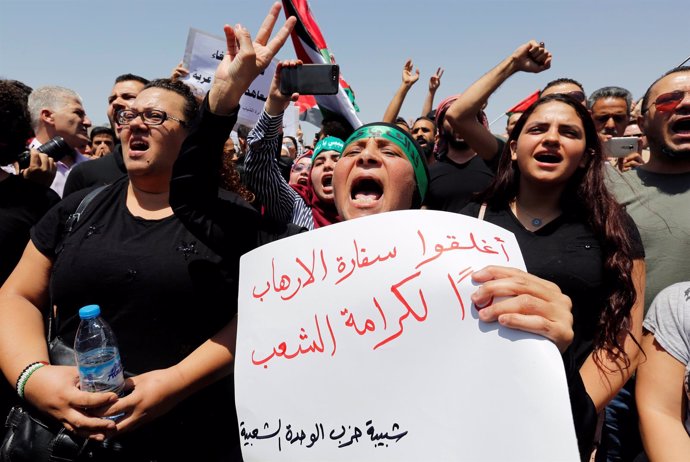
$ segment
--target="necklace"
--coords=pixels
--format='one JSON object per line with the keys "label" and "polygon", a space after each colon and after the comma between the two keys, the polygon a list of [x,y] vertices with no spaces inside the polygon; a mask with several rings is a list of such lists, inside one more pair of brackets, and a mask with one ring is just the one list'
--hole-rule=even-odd
{"label": "necklace", "polygon": [[534,216],[525,210],[522,206],[518,207],[518,203],[516,199],[514,202],[516,213],[518,209],[519,208],[521,212],[528,216],[531,220],[531,223],[533,227],[538,228],[542,226],[544,222],[544,220],[549,217],[538,217]]}

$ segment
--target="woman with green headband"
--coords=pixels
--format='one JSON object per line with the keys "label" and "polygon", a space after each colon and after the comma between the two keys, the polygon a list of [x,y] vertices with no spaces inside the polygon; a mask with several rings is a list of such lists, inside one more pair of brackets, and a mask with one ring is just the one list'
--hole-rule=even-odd
{"label": "woman with green headband", "polygon": [[257,123],[247,137],[248,150],[245,160],[245,176],[248,186],[263,204],[266,216],[282,223],[292,223],[309,230],[335,223],[339,221],[333,201],[333,188],[332,183],[333,169],[341,154],[343,145],[342,140],[334,137],[327,137],[319,141],[315,147],[311,167],[306,185],[291,185],[283,178],[275,161],[275,153],[280,149],[283,114],[292,101],[297,100],[298,94],[284,95],[280,92],[280,72],[283,67],[301,65],[301,61],[285,61],[278,64],[271,85],[266,103]]}
{"label": "woman with green headband", "polygon": [[[383,123],[363,125],[349,137],[343,148],[343,152],[333,171],[333,186],[337,211],[344,220],[385,212],[419,207],[427,191],[428,173],[421,149],[414,139],[395,125]],[[487,305],[490,299],[508,294],[515,295],[481,310],[479,315],[483,322],[498,322],[505,326],[540,334],[552,340],[562,352],[569,344],[573,335],[570,299],[562,294],[556,285],[514,268],[488,267],[473,273],[473,280],[481,285],[471,299],[479,306]],[[172,195],[174,209],[202,241],[222,252],[232,252],[233,241],[249,227],[254,217],[243,213],[240,207],[229,207],[213,212],[213,202],[219,198],[214,184],[212,162],[206,162],[207,168],[198,168],[201,159],[220,155],[200,149],[192,149],[182,155],[176,164],[178,183],[174,179],[170,190],[181,194]],[[180,187],[182,182],[192,181],[197,186],[193,190],[206,196],[193,203],[189,203],[189,188],[184,195]],[[233,81],[222,92],[241,94],[247,87],[233,89]],[[209,102],[225,100],[224,94],[209,92]],[[232,343],[235,333],[231,331],[228,342]],[[295,233],[294,229],[285,234]]]}
{"label": "woman with green headband", "polygon": [[335,191],[335,203],[341,217],[346,220],[363,216],[395,210],[402,210],[420,207],[428,187],[428,172],[421,148],[408,132],[392,124],[380,122],[365,125],[356,130],[346,141],[342,156],[335,169],[333,183]]}

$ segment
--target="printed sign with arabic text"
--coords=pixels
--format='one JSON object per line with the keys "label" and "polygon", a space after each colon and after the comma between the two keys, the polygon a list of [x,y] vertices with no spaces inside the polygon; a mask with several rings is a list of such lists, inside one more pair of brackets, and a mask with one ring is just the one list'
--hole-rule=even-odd
{"label": "printed sign with arabic text", "polygon": [[556,347],[545,338],[480,321],[470,297],[477,287],[470,275],[489,264],[525,268],[522,256],[512,233],[484,221],[456,214],[431,211],[401,211],[352,220],[274,242],[242,257],[235,373],[236,402],[245,461],[331,461],[579,460],[562,360]]}

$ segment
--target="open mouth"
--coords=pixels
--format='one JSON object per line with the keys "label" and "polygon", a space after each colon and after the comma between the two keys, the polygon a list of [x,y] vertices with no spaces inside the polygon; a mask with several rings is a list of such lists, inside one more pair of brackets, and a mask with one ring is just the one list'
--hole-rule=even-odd
{"label": "open mouth", "polygon": [[147,142],[140,140],[131,140],[129,144],[130,150],[135,151],[145,151],[149,148],[149,144]]}
{"label": "open mouth", "polygon": [[297,179],[297,184],[306,186],[308,182],[306,177],[301,177]]}
{"label": "open mouth", "polygon": [[685,135],[690,135],[690,119],[683,119],[675,122],[671,124],[671,130],[675,133]]}
{"label": "open mouth", "polygon": [[553,153],[545,152],[535,155],[535,158],[538,162],[550,164],[555,164],[560,163],[562,159],[559,155]]}
{"label": "open mouth", "polygon": [[369,204],[379,200],[383,194],[383,187],[377,180],[369,178],[362,178],[354,181],[351,187],[350,196],[355,203],[364,204]]}
{"label": "open mouth", "polygon": [[327,188],[332,186],[332,174],[328,174],[327,176],[326,174],[322,176],[321,183],[324,188]]}

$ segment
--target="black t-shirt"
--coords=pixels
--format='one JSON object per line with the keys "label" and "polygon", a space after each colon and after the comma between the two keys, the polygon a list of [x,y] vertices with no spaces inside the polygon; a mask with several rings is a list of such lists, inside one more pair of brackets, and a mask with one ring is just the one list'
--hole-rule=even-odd
{"label": "black t-shirt", "polygon": [[470,201],[473,194],[481,192],[490,184],[495,175],[480,156],[475,156],[464,164],[458,164],[447,158],[442,159],[429,167],[430,178],[428,191],[425,200],[425,204],[429,209],[447,211],[459,211]]}
{"label": "black t-shirt", "polygon": [[[578,371],[593,349],[593,342],[598,326],[598,322],[606,300],[606,288],[604,278],[604,257],[601,244],[588,225],[574,217],[564,214],[533,232],[526,229],[509,209],[495,209],[488,207],[485,213],[484,220],[513,232],[520,247],[527,271],[531,274],[555,283],[572,301],[574,339],[564,356],[573,413],[581,456],[588,460],[596,424],[596,410],[584,387]],[[626,214],[627,230],[633,245],[632,258],[637,259],[644,258],[644,250],[639,233],[632,219]],[[477,218],[481,204],[471,202],[459,212]]]}
{"label": "black t-shirt", "polygon": [[11,176],[0,182],[0,285],[5,281],[19,260],[29,239],[29,230],[51,207],[60,201],[60,197],[53,191],[47,187],[42,186],[18,176]]}
{"label": "black t-shirt", "polygon": [[[571,348],[575,354],[576,367],[579,368],[592,350],[592,343],[602,308],[605,302],[604,261],[601,242],[586,224],[576,218],[563,214],[534,232],[525,229],[519,221],[509,209],[494,209],[488,207],[483,220],[497,225],[514,233],[521,250],[528,272],[558,285],[562,292],[572,298],[575,337]],[[633,259],[644,258],[644,251],[638,230],[631,218],[627,216],[627,232],[631,236],[633,245]],[[474,217],[478,216],[480,204],[472,202],[459,212]]]}
{"label": "black t-shirt", "polygon": [[78,164],[72,169],[66,181],[63,193],[63,198],[74,192],[94,186],[109,184],[126,175],[126,170],[122,154],[121,144],[117,143],[112,153],[103,157]]}
{"label": "black t-shirt", "polygon": [[104,317],[111,325],[117,337],[125,370],[136,373],[168,367],[178,362],[230,321],[236,310],[236,289],[237,261],[227,265],[186,229],[175,215],[159,220],[148,220],[133,216],[125,205],[128,180],[124,178],[102,191],[89,205],[74,229],[61,244],[63,224],[89,190],[84,190],[65,199],[48,213],[32,230],[31,237],[38,250],[50,258],[55,257],[51,282],[52,303],[58,308],[58,335],[71,345],[79,323],[78,309],[89,304],[99,304]]}

